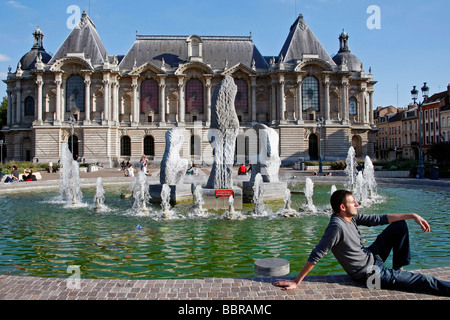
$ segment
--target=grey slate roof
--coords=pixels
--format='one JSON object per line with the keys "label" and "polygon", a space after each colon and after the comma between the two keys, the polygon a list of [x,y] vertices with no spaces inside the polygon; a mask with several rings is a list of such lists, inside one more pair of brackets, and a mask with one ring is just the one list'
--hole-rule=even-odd
{"label": "grey slate roof", "polygon": [[279,55],[279,58],[283,57],[284,61],[288,63],[292,63],[296,60],[301,60],[304,53],[305,54],[317,54],[321,60],[328,62],[331,66],[335,66],[335,62],[334,62],[305,22],[301,13],[297,19],[291,27],[289,34],[283,47]]}
{"label": "grey slate roof", "polygon": [[103,64],[107,53],[105,48],[97,32],[95,25],[86,13],[83,12],[82,18],[76,27],[72,31],[50,61],[49,64],[53,64],[57,60],[66,57],[68,53],[84,53],[85,58],[90,59],[92,65]]}
{"label": "grey slate roof", "polygon": [[[120,70],[132,70],[135,62],[138,67],[149,62],[161,68],[162,64],[162,59],[164,59],[166,68],[177,68],[180,64],[188,62],[188,44],[186,41],[189,36],[152,36],[138,35],[133,45],[121,62],[119,66]],[[224,69],[226,60],[229,68],[239,63],[251,68],[254,59],[256,68],[268,68],[269,66],[261,54],[252,41],[251,37],[240,37],[200,36],[203,46],[202,55],[204,64],[209,64],[213,70]]]}

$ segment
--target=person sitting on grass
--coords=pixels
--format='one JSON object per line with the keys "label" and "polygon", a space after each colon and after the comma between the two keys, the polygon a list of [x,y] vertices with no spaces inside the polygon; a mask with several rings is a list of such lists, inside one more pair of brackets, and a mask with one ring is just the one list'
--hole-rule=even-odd
{"label": "person sitting on grass", "polygon": [[4,182],[7,183],[14,182],[18,182],[19,180],[20,173],[17,167],[17,166],[14,165],[12,168],[12,170],[11,177],[7,177]]}
{"label": "person sitting on grass", "polygon": [[[287,290],[295,289],[323,256],[331,250],[338,261],[350,277],[356,281],[366,285],[370,288],[414,291],[439,295],[450,296],[450,282],[439,280],[432,276],[403,271],[402,267],[408,265],[411,259],[408,227],[405,220],[412,219],[419,224],[423,232],[430,232],[431,228],[427,221],[417,214],[362,215],[357,212],[358,205],[351,192],[344,190],[337,190],[332,195],[330,200],[331,206],[334,212],[322,238],[318,244],[312,251],[302,270],[294,281],[283,281],[275,282],[274,285],[282,287]],[[377,238],[373,244],[367,248],[363,246],[358,225],[370,226],[390,224]],[[389,269],[384,264],[392,249],[393,253],[393,268]]]}

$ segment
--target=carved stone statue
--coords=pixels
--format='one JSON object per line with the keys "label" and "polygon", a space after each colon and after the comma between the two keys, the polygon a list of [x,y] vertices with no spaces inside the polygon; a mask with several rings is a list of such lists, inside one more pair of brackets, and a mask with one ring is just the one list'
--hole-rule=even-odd
{"label": "carved stone statue", "polygon": [[214,160],[210,176],[206,188],[211,189],[233,189],[232,170],[234,159],[236,139],[239,129],[239,122],[234,105],[235,99],[237,92],[237,88],[232,77],[228,76],[216,87],[213,95],[211,111],[211,124],[208,137],[214,151]]}
{"label": "carved stone statue", "polygon": [[263,124],[256,124],[252,127],[256,130],[259,140],[259,152],[257,156],[256,164],[252,164],[252,175],[250,181],[254,182],[257,174],[260,172],[264,182],[279,182],[278,175],[281,162],[278,151],[279,149],[279,137],[277,132],[273,129]]}

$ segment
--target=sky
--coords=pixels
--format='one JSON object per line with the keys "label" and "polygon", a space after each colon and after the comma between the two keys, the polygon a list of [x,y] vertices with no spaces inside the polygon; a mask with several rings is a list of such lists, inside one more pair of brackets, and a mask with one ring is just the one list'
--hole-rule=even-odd
{"label": "sky", "polygon": [[[252,34],[254,44],[264,56],[277,56],[286,40],[291,26],[300,13],[332,58],[340,48],[338,38],[343,29],[349,34],[349,48],[362,62],[367,73],[370,67],[375,81],[374,106],[388,106],[405,107],[412,102],[410,92],[414,84],[420,89],[426,81],[432,94],[445,91],[450,83],[450,26],[448,22],[450,14],[450,1],[446,0],[274,0],[189,0],[151,1],[135,0],[131,1],[101,0],[48,0],[44,1],[28,0],[0,0],[0,81],[5,79],[10,65],[14,73],[20,58],[33,47],[33,31],[39,26],[44,34],[44,46],[47,52],[55,53],[71,31],[70,27],[78,16],[78,12],[86,11],[94,22],[109,55],[125,55],[132,46],[137,31],[142,35],[185,35],[246,36]],[[0,97],[6,96],[6,83],[0,82]]]}

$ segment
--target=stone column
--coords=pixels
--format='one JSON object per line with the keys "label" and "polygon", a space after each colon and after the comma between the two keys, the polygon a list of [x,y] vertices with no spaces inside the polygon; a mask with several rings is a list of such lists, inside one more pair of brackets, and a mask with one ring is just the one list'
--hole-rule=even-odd
{"label": "stone column", "polygon": [[206,87],[207,91],[206,92],[207,94],[206,99],[207,99],[206,103],[205,122],[206,126],[210,126],[209,125],[211,122],[211,98],[212,88],[211,77],[207,77],[206,80]]}
{"label": "stone column", "polygon": [[105,121],[109,121],[110,119],[110,81],[109,74],[104,74],[104,77],[102,82],[104,86],[104,119]]}
{"label": "stone column", "polygon": [[360,102],[361,107],[360,108],[360,112],[358,112],[358,115],[360,122],[365,123],[369,121],[368,108],[368,107],[365,103],[365,98],[366,88],[364,87],[361,88],[360,98],[361,104]]}
{"label": "stone column", "polygon": [[349,83],[347,79],[343,79],[342,84],[342,123],[344,124],[348,124],[349,118],[348,98],[348,95]]}
{"label": "stone column", "polygon": [[330,104],[330,79],[328,75],[326,75],[324,80],[325,88],[325,120],[328,124],[329,123],[331,119]]}
{"label": "stone column", "polygon": [[184,92],[185,88],[184,77],[179,77],[178,79],[179,99],[178,121],[179,124],[184,124],[185,122],[185,96]]}
{"label": "stone column", "polygon": [[302,89],[303,75],[298,75],[297,78],[297,112],[296,110],[297,116],[297,124],[302,124],[304,123],[303,116],[303,94]]}
{"label": "stone column", "polygon": [[36,83],[38,85],[37,104],[37,119],[38,123],[42,123],[43,117],[43,81],[42,76],[41,74],[37,74],[37,78]]}
{"label": "stone column", "polygon": [[21,122],[22,107],[21,94],[21,83],[19,79],[16,84],[16,124],[20,124]]}
{"label": "stone column", "polygon": [[8,97],[7,102],[7,125],[10,126],[12,125],[13,121],[13,114],[12,105],[13,107],[12,100],[12,92],[8,87],[7,94]]}
{"label": "stone column", "polygon": [[55,76],[56,92],[56,108],[54,120],[54,124],[59,124],[61,120],[61,93],[62,75],[59,73],[58,72]]}
{"label": "stone column", "polygon": [[85,120],[87,124],[89,123],[91,119],[90,120],[91,107],[90,103],[91,99],[90,95],[91,81],[90,74],[85,74],[84,80],[85,86]]}
{"label": "stone column", "polygon": [[279,113],[280,119],[280,123],[285,121],[285,113],[286,109],[285,96],[285,80],[284,75],[280,75],[279,78],[279,96],[280,102],[279,100],[280,110],[280,115]]}
{"label": "stone column", "polygon": [[369,118],[370,124],[373,128],[374,124],[374,118],[373,101],[373,90],[369,90]]}
{"label": "stone column", "polygon": [[252,107],[252,111],[251,116],[252,122],[256,122],[257,121],[256,98],[256,78],[257,77],[253,76],[251,78],[251,91]]}
{"label": "stone column", "polygon": [[277,120],[276,111],[277,110],[276,103],[277,99],[276,98],[276,83],[272,78],[272,91],[271,108],[271,122],[273,122]]}
{"label": "stone column", "polygon": [[163,125],[165,124],[166,120],[166,87],[165,76],[161,76],[163,77],[160,77],[160,85],[159,83],[160,91],[160,108],[159,112],[160,116],[160,124]]}
{"label": "stone column", "polygon": [[132,83],[133,97],[133,101],[132,120],[132,125],[133,125],[137,126],[139,123],[139,118],[140,112],[139,114],[138,97],[138,88],[137,77],[133,77],[132,79]]}

